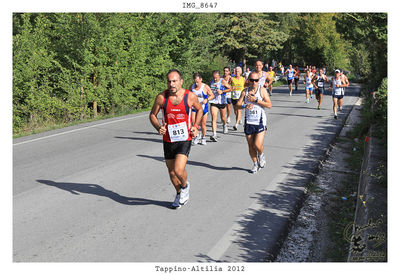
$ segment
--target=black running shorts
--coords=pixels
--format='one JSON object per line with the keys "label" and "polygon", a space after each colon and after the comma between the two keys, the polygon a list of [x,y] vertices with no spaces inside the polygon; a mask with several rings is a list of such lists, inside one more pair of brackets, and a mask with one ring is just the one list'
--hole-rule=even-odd
{"label": "black running shorts", "polygon": [[238,104],[236,103],[240,100],[238,99],[232,99],[232,103],[234,106]]}
{"label": "black running shorts", "polygon": [[188,157],[190,152],[192,141],[190,140],[191,141],[187,141],[169,142],[163,141],[163,143],[164,155],[165,159],[175,159],[176,155],[178,154],[182,154],[187,156]]}
{"label": "black running shorts", "polygon": [[322,94],[323,94],[323,90],[322,89],[324,88],[319,87],[315,89],[315,93],[317,97],[318,96]]}
{"label": "black running shorts", "polygon": [[226,104],[220,104],[210,103],[211,107],[215,107],[219,109],[224,109],[226,106]]}

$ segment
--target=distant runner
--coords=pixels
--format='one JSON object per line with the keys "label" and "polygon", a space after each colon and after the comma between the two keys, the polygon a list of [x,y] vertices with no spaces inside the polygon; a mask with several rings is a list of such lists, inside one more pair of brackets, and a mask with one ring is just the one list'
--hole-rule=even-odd
{"label": "distant runner", "polygon": [[213,99],[209,101],[210,103],[210,110],[212,118],[212,128],[213,134],[209,139],[217,143],[218,139],[216,132],[217,130],[217,116],[219,110],[220,114],[221,120],[223,124],[223,132],[228,134],[228,130],[226,114],[226,107],[227,103],[226,96],[226,92],[230,92],[231,87],[225,80],[221,78],[219,70],[214,70],[212,76],[213,74],[213,79],[211,82],[210,87],[214,95]]}
{"label": "distant runner", "polygon": [[[155,100],[149,116],[150,122],[160,135],[163,135],[163,145],[165,161],[169,173],[170,179],[176,190],[176,194],[175,199],[170,208],[176,209],[187,203],[189,199],[189,190],[190,186],[187,180],[187,172],[185,168],[188,158],[191,146],[191,139],[198,134],[199,124],[203,114],[203,110],[195,94],[183,88],[182,89],[183,80],[180,72],[174,69],[169,71],[167,75],[167,83],[168,89],[158,94]],[[192,106],[197,111],[196,120],[193,126],[191,122],[191,110]],[[163,124],[159,123],[157,116],[160,110],[163,110]]]}
{"label": "distant runner", "polygon": [[258,84],[259,80],[259,76],[256,72],[252,72],[249,77],[250,85],[249,87],[243,90],[239,99],[237,105],[245,109],[245,120],[244,129],[251,159],[253,162],[253,168],[251,169],[251,173],[256,173],[260,168],[264,168],[266,164],[265,156],[263,151],[264,149],[263,144],[264,138],[267,128],[267,120],[264,108],[271,108],[272,104],[266,90],[263,86]]}
{"label": "distant runner", "polygon": [[287,75],[287,79],[289,90],[289,95],[292,96],[292,84],[295,74],[295,70],[293,69],[291,64],[290,64],[288,69],[286,70],[284,74]]}
{"label": "distant runner", "polygon": [[[231,121],[230,116],[231,115],[232,93],[230,92],[226,92],[225,95],[226,95],[227,105],[226,104],[227,110],[227,124],[230,124]],[[230,69],[229,67],[225,67],[224,69],[224,73],[223,78],[228,84],[232,84],[231,83],[232,76],[230,74]]]}
{"label": "distant runner", "polygon": [[336,68],[335,72],[335,76],[332,79],[330,88],[332,89],[333,106],[334,118],[334,119],[338,119],[337,112],[337,105],[342,106],[344,93],[343,88],[347,86],[343,78],[340,74],[340,70]]}
{"label": "distant runner", "polygon": [[313,86],[312,79],[313,81],[313,76],[310,70],[311,69],[308,69],[305,74],[304,79],[306,95],[306,103],[310,103],[310,93],[311,95],[313,90]]}
{"label": "distant runner", "polygon": [[232,78],[231,82],[232,88],[232,102],[234,109],[236,120],[234,127],[233,125],[233,130],[238,130],[238,124],[241,124],[241,113],[242,111],[240,106],[237,106],[237,103],[244,88],[245,81],[245,77],[241,76],[242,71],[241,67],[236,67],[236,72],[237,72],[236,76]]}
{"label": "distant runner", "polygon": [[[215,97],[208,85],[202,82],[202,76],[198,73],[194,73],[193,78],[194,84],[191,85],[190,89],[197,97],[203,109],[203,115],[201,121],[201,125],[200,123],[202,134],[202,138],[199,134],[192,139],[192,144],[197,144],[200,142],[201,145],[206,145],[206,123],[208,115],[208,107],[209,109],[208,102]],[[196,114],[195,108],[192,112],[192,120],[194,123]]]}
{"label": "distant runner", "polygon": [[323,74],[323,70],[321,68],[318,75],[314,76],[313,81],[313,85],[315,89],[315,93],[317,101],[318,101],[318,105],[317,109],[320,110],[320,106],[322,102],[322,99],[324,91],[324,85],[325,81],[327,84],[329,81],[327,77]]}
{"label": "distant runner", "polygon": [[[346,88],[349,86],[349,81],[346,75],[345,75],[343,70],[339,70],[342,72],[340,74],[343,79],[345,86],[344,88],[343,86],[343,96],[345,93]],[[341,101],[339,101],[338,104],[339,111],[342,111],[342,108],[343,100]]]}
{"label": "distant runner", "polygon": [[298,85],[300,77],[300,71],[298,66],[296,66],[294,79],[295,81],[295,91],[299,90],[298,89]]}

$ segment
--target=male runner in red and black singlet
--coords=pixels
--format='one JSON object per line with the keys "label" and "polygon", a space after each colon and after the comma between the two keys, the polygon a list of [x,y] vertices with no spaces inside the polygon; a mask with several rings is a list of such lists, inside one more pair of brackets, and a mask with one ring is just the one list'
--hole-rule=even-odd
{"label": "male runner in red and black singlet", "polygon": [[[158,94],[155,101],[149,116],[150,121],[153,126],[163,138],[164,155],[170,178],[171,181],[175,188],[177,193],[174,201],[170,207],[174,209],[179,208],[187,202],[189,198],[189,183],[187,180],[187,173],[185,169],[191,146],[191,139],[198,134],[199,124],[203,114],[203,110],[201,105],[198,100],[196,95],[188,90],[182,88],[183,82],[182,76],[179,71],[174,69],[169,71],[167,75],[167,83],[168,89]],[[196,111],[195,123],[192,126],[191,117],[192,106]],[[163,111],[163,123],[158,122],[157,116],[161,108]]]}

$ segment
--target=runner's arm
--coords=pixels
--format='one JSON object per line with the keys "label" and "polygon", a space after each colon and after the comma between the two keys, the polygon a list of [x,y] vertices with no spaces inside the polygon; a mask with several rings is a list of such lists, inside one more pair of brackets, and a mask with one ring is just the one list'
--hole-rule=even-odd
{"label": "runner's arm", "polygon": [[208,85],[204,85],[206,86],[204,87],[207,94],[207,102],[208,102],[213,99],[215,98],[215,96],[211,89]]}
{"label": "runner's arm", "polygon": [[[273,84],[274,80],[272,76],[268,74],[266,81],[268,81],[268,82],[267,86],[271,86]],[[265,88],[265,85],[264,86]]]}
{"label": "runner's arm", "polygon": [[157,131],[160,135],[164,135],[166,132],[165,122],[164,125],[162,125],[160,124],[157,117],[158,114],[161,109],[164,102],[164,97],[163,93],[159,93],[161,94],[158,94],[155,100],[151,111],[149,115],[149,118],[152,125]]}
{"label": "runner's arm", "polygon": [[260,90],[261,94],[261,98],[262,97],[264,101],[257,101],[256,103],[262,107],[269,108],[269,110],[272,106],[272,103],[269,96],[267,91],[266,89],[262,87]]}
{"label": "runner's arm", "polygon": [[226,80],[222,79],[222,82],[221,82],[223,86],[225,86],[227,89],[222,92],[226,93],[231,92],[232,90],[231,86]]}
{"label": "runner's arm", "polygon": [[244,102],[245,92],[246,89],[244,89],[244,91],[243,89],[236,105],[237,107],[242,108],[243,102]]}

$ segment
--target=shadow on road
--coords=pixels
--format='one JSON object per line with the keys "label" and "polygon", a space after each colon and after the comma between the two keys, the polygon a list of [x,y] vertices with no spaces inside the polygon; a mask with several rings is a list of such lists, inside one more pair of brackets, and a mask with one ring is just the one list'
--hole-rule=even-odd
{"label": "shadow on road", "polygon": [[[295,218],[299,211],[305,197],[304,189],[313,179],[318,172],[320,162],[324,160],[326,156],[326,151],[335,139],[351,110],[347,108],[339,114],[339,120],[333,120],[330,116],[321,123],[317,124],[317,134],[313,134],[308,137],[312,142],[305,146],[302,151],[291,163],[287,163],[284,167],[286,175],[282,181],[276,183],[276,188],[272,191],[265,190],[255,194],[254,198],[260,206],[255,209],[251,209],[245,214],[240,217],[238,222],[241,227],[233,234],[237,237],[233,244],[240,253],[233,258],[229,258],[229,252],[219,260],[231,262],[237,261],[252,262],[256,262],[273,261],[277,254],[290,229],[291,220]],[[358,97],[359,95],[356,88],[347,88],[347,97]],[[200,261],[216,261],[206,256],[208,255],[197,255]],[[304,243],[308,241],[305,236]]]}
{"label": "shadow on road", "polygon": [[115,138],[123,139],[134,140],[150,141],[151,142],[161,143],[163,142],[162,138],[154,139],[156,138],[150,138],[134,137],[125,137],[115,136]]}
{"label": "shadow on road", "polygon": [[130,197],[122,196],[97,184],[69,183],[71,182],[57,182],[49,180],[37,180],[37,182],[51,186],[56,187],[63,190],[75,195],[79,195],[83,193],[95,195],[103,197],[107,197],[119,203],[127,205],[155,205],[163,207],[169,208],[172,202],[151,200],[147,199]]}
{"label": "shadow on road", "polygon": [[[194,161],[188,160],[187,163],[189,165],[205,167],[210,169],[219,170],[237,170],[249,172],[250,170],[244,168],[238,167],[230,167],[214,166],[207,163],[205,163]],[[164,157],[152,156],[147,155],[143,155],[139,154],[138,157],[148,158],[163,162],[164,162]]]}

